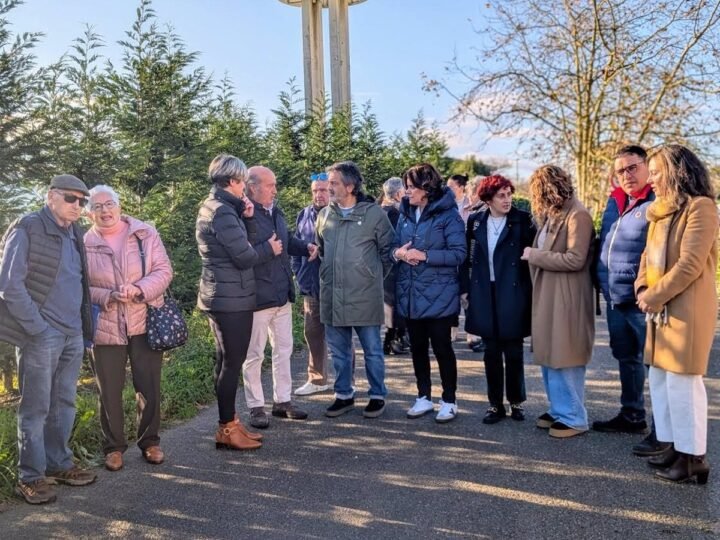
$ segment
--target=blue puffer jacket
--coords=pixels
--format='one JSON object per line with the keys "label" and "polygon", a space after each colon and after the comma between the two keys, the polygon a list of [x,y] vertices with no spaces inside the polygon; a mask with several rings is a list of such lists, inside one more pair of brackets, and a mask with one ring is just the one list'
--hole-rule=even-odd
{"label": "blue puffer jacket", "polygon": [[[298,286],[302,295],[318,299],[320,292],[319,277],[320,259],[317,258],[309,263],[307,256],[293,256],[291,259],[291,267],[295,275]],[[305,244],[315,243],[315,226],[319,210],[312,204],[301,210],[298,215],[296,223],[296,230],[294,237],[300,240]]]}
{"label": "blue puffer jacket", "polygon": [[641,255],[645,248],[648,226],[646,215],[647,206],[656,198],[649,183],[642,191],[632,204],[628,204],[628,197],[620,187],[616,188],[611,195],[603,215],[599,238],[600,246],[600,255],[596,270],[597,279],[606,301],[615,304],[619,304],[635,302],[634,285],[640,263]]}
{"label": "blue puffer jacket", "polygon": [[415,221],[415,207],[410,205],[408,199],[404,198],[400,207],[401,215],[396,228],[394,245],[393,249],[412,241],[412,248],[427,252],[427,260],[415,266],[402,262],[397,262],[396,305],[399,314],[404,317],[414,319],[433,319],[457,315],[460,311],[458,267],[464,262],[466,255],[465,225],[457,209],[454,194],[444,187],[441,198],[428,204],[422,213],[419,222]]}

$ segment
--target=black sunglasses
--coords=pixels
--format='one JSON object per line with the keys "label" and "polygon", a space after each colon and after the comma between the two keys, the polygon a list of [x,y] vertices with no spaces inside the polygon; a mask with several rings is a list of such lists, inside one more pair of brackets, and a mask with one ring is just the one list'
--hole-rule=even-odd
{"label": "black sunglasses", "polygon": [[89,200],[84,197],[79,197],[75,195],[69,194],[58,190],[63,196],[64,201],[69,204],[73,204],[78,201],[80,207],[83,208],[88,204]]}

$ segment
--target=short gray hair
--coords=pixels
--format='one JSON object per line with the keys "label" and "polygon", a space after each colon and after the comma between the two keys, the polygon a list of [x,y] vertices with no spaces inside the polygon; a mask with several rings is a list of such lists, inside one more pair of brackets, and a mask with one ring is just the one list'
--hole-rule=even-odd
{"label": "short gray hair", "polygon": [[401,178],[397,177],[392,177],[383,183],[383,190],[385,197],[395,201],[396,196],[403,188],[403,182]]}
{"label": "short gray hair", "polygon": [[236,157],[228,154],[218,154],[212,161],[209,167],[208,172],[209,179],[215,184],[223,188],[227,187],[232,179],[238,179],[246,181],[248,176],[247,167],[243,161]]}
{"label": "short gray hair", "polygon": [[480,182],[486,177],[477,175],[470,179],[468,181],[465,187],[465,194],[469,197],[476,192]]}
{"label": "short gray hair", "polygon": [[361,193],[361,189],[363,181],[363,178],[359,168],[353,161],[342,161],[334,164],[327,168],[327,173],[336,172],[341,176],[342,183],[346,186],[353,186],[352,194],[356,196]]}
{"label": "short gray hair", "polygon": [[119,196],[115,190],[111,187],[107,185],[100,184],[95,186],[89,190],[89,198],[90,206],[92,206],[92,201],[95,196],[102,193],[108,194],[114,202],[118,205],[120,205],[120,200]]}

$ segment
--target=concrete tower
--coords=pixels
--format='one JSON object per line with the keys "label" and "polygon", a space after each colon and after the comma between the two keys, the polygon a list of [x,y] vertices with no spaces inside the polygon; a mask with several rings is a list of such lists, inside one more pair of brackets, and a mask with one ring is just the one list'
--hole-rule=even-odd
{"label": "concrete tower", "polygon": [[331,94],[333,111],[339,111],[350,106],[350,78],[348,10],[350,5],[361,3],[366,0],[279,0],[285,4],[302,7],[303,48],[304,58],[304,79],[306,112],[310,113],[318,102],[324,99],[324,67],[322,23],[322,9],[329,7],[330,13],[329,21],[331,73]]}

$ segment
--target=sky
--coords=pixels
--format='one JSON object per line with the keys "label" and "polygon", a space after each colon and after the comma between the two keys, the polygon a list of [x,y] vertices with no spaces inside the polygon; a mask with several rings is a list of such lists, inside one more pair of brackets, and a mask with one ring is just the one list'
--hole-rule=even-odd
{"label": "sky", "polygon": [[[350,56],[352,101],[357,105],[370,100],[381,127],[386,133],[405,132],[420,109],[446,133],[452,157],[462,157],[473,154],[483,159],[504,160],[512,165],[505,171],[514,179],[518,165],[520,180],[528,175],[534,164],[521,158],[516,140],[496,138],[487,142],[485,132],[470,121],[460,125],[449,121],[453,104],[449,96],[438,96],[422,91],[422,74],[439,79],[456,53],[466,64],[474,59],[473,49],[481,38],[475,31],[487,13],[486,2],[478,0],[367,0],[349,9]],[[184,41],[188,50],[199,52],[199,63],[218,81],[226,73],[235,84],[237,102],[251,105],[263,124],[277,105],[277,96],[293,76],[301,89],[303,84],[303,62],[301,32],[301,10],[275,0],[154,0],[153,5],[161,24],[169,24]],[[41,66],[56,61],[83,32],[86,24],[91,24],[107,44],[102,53],[118,65],[122,50],[117,43],[133,23],[138,2],[131,0],[27,0],[9,14],[13,32],[40,32],[44,34],[35,52]],[[327,13],[324,9],[325,55],[329,54]],[[325,61],[326,92],[330,89],[329,60]],[[452,87],[460,92],[465,88],[457,79]]]}

